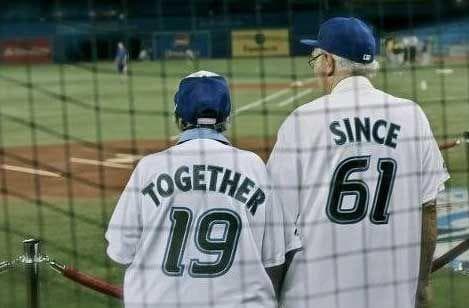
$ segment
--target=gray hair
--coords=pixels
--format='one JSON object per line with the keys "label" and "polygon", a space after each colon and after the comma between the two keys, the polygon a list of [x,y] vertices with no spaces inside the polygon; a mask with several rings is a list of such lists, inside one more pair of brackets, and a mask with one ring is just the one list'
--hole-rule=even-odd
{"label": "gray hair", "polygon": [[379,63],[375,60],[368,64],[364,64],[352,61],[348,59],[326,52],[328,51],[320,50],[323,52],[330,54],[334,59],[336,64],[336,68],[339,72],[354,76],[360,76],[373,77],[379,69]]}
{"label": "gray hair", "polygon": [[348,74],[356,76],[363,76],[370,77],[374,76],[379,68],[379,63],[375,60],[368,64],[364,64],[352,61],[333,54],[330,55],[334,58],[336,64],[336,68],[339,72]]}

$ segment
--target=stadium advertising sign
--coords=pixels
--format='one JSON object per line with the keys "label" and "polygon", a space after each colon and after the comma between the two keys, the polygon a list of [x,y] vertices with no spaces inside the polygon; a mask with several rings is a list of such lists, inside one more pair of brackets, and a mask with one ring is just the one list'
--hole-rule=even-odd
{"label": "stadium advertising sign", "polygon": [[233,31],[231,32],[232,52],[232,57],[248,57],[264,55],[265,56],[288,56],[290,53],[290,46],[289,33],[288,29],[265,29],[261,30],[245,30]]}
{"label": "stadium advertising sign", "polygon": [[205,58],[211,57],[210,34],[206,31],[198,31],[194,32],[158,32],[153,35],[153,53],[156,58],[184,58],[191,59],[200,57]]}
{"label": "stadium advertising sign", "polygon": [[35,38],[31,39],[22,39],[6,40],[0,41],[0,61],[7,63],[50,63],[52,60],[52,48],[51,44],[49,40],[45,38]]}

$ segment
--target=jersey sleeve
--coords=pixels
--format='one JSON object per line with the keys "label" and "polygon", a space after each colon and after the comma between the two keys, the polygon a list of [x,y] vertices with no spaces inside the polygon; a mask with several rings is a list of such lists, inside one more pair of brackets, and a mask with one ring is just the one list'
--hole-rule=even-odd
{"label": "jersey sleeve", "polygon": [[423,121],[422,119],[420,142],[422,156],[421,188],[421,203],[423,204],[436,198],[437,194],[444,189],[444,184],[450,177],[446,169],[444,161],[440,150],[431,130],[429,122],[422,110]]}
{"label": "jersey sleeve", "polygon": [[139,181],[139,168],[137,167],[132,174],[124,190],[121,195],[111,218],[105,237],[108,242],[107,253],[110,258],[116,262],[122,264],[129,264],[133,261],[138,243],[139,243],[142,230],[141,210],[141,197]]}
{"label": "jersey sleeve", "polygon": [[285,255],[287,252],[301,248],[301,244],[295,224],[288,214],[284,213],[282,208],[274,191],[271,190],[266,209],[265,220],[265,225],[262,249],[262,261],[265,267],[272,267],[283,264],[285,261]]}
{"label": "jersey sleeve", "polygon": [[[295,221],[298,215],[298,211],[299,199],[298,194],[299,176],[296,161],[296,152],[284,137],[285,131],[285,125],[283,125],[279,132],[277,142],[269,159],[267,166],[271,191],[270,198],[269,210],[266,214],[266,247],[267,252],[275,249],[270,245],[276,245],[279,240],[283,242],[279,247],[284,247],[280,254],[277,250],[277,254],[283,257],[289,251],[301,249],[301,243],[297,226]],[[278,265],[284,262],[283,258],[281,263],[267,266],[266,267]],[[264,262],[267,264],[272,262]]]}
{"label": "jersey sleeve", "polygon": [[278,132],[277,141],[271,154],[267,164],[267,169],[271,180],[274,197],[282,211],[285,218],[293,224],[286,230],[288,236],[285,238],[290,240],[287,243],[287,250],[298,248],[298,241],[297,236],[292,236],[291,233],[298,233],[297,227],[295,223],[299,214],[300,196],[300,183],[301,179],[299,158],[297,148],[299,146],[294,143],[295,138],[294,131],[290,128],[291,124],[286,122],[282,126]]}

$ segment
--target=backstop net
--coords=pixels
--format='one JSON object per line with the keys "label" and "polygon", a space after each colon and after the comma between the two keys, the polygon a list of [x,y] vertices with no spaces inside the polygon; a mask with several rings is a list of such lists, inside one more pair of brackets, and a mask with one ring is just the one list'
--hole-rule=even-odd
{"label": "backstop net", "polygon": [[[372,307],[380,296],[385,307],[406,307],[418,302],[422,281],[432,281],[425,293],[435,307],[468,307],[469,267],[469,48],[469,1],[392,0],[368,1],[274,1],[188,0],[166,1],[84,1],[76,3],[43,0],[33,4],[26,1],[8,2],[0,17],[0,307],[120,307],[123,296],[138,307],[225,307],[234,305],[274,307],[277,300],[267,272],[283,261],[267,262],[268,255],[291,244],[287,237],[298,238],[304,248],[291,262],[278,296],[286,307]],[[342,76],[339,69],[351,63],[332,57],[325,46],[320,54],[299,41],[317,38],[322,22],[337,16],[360,18],[372,32],[379,69],[367,78],[382,96],[363,90],[355,81],[366,77],[358,66]],[[182,78],[200,70],[214,72],[226,78],[232,103],[224,139],[203,120],[198,128],[175,118],[175,96]],[[426,216],[421,196],[423,175],[443,171],[423,168],[432,148],[421,148],[419,108],[425,113],[451,179],[435,194],[437,215],[433,221]],[[123,245],[122,268],[107,255],[107,229],[118,230],[116,245]],[[135,218],[110,227],[110,219],[123,192],[128,192],[123,215]],[[425,280],[421,268],[427,254],[432,255],[434,272]],[[435,253],[426,241],[433,229],[438,231]],[[349,94],[337,94],[341,82],[349,78]],[[357,51],[347,43],[348,32],[338,44],[341,49]],[[191,103],[199,97],[217,97],[203,91],[190,97]],[[393,104],[417,104],[396,113]],[[284,220],[269,221],[276,207]],[[262,161],[235,148],[255,153]],[[407,134],[397,146],[399,134]],[[279,233],[295,233],[280,239]],[[65,281],[63,275],[82,284]],[[157,152],[160,156],[141,158]]]}

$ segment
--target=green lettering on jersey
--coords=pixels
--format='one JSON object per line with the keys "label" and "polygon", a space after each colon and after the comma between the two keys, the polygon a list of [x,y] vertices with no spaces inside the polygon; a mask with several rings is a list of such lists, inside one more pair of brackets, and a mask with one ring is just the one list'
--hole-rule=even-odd
{"label": "green lettering on jersey", "polygon": [[219,191],[222,193],[226,193],[228,187],[229,187],[228,196],[229,194],[232,198],[233,197],[235,193],[239,183],[240,177],[241,179],[241,174],[237,172],[235,172],[233,178],[231,179],[230,177],[232,172],[230,169],[226,169],[221,183]]}
{"label": "green lettering on jersey", "polygon": [[[174,180],[176,187],[180,190],[184,192],[186,192],[192,189],[191,178],[189,174],[189,167],[187,166],[182,166],[177,169],[175,173]],[[183,176],[183,173],[187,175]]]}
{"label": "green lettering on jersey", "polygon": [[256,215],[255,214],[259,205],[261,205],[265,200],[265,194],[259,187],[248,201],[247,200],[246,206],[250,211],[252,215]]}
{"label": "green lettering on jersey", "polygon": [[153,201],[156,207],[158,207],[160,204],[160,202],[153,189],[155,185],[154,184],[152,181],[149,185],[148,185],[141,191],[143,195],[147,195],[148,194]]}

